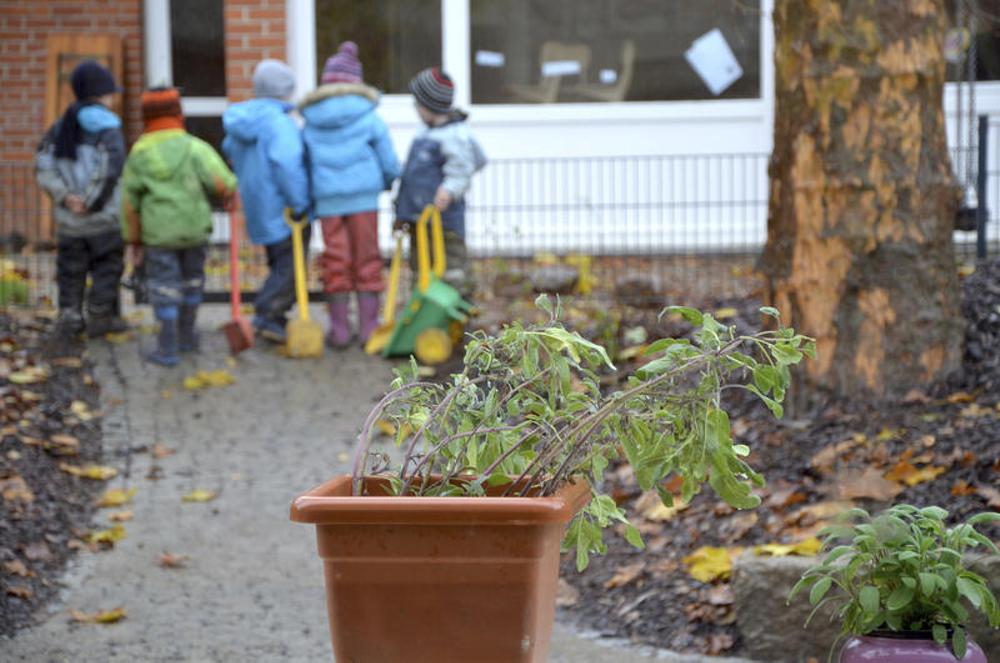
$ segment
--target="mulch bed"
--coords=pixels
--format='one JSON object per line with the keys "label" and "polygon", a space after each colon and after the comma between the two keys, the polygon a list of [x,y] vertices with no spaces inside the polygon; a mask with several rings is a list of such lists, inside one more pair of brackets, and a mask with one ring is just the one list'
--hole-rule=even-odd
{"label": "mulch bed", "polygon": [[81,539],[93,513],[95,495],[100,483],[72,475],[59,467],[75,467],[97,462],[101,455],[100,417],[96,411],[99,393],[80,344],[54,346],[49,339],[52,317],[14,310],[0,313],[0,511],[0,637],[32,623],[45,602],[57,594],[60,576],[70,556],[85,545]]}

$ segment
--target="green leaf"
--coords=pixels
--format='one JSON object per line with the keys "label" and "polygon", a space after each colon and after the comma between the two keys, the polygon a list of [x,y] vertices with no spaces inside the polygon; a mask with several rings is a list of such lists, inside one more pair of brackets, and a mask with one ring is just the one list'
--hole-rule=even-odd
{"label": "green leaf", "polygon": [[650,355],[664,350],[674,345],[685,345],[690,346],[690,341],[686,339],[663,338],[665,339],[660,339],[648,345],[642,352],[643,355]]}
{"label": "green leaf", "polygon": [[796,364],[800,362],[803,356],[802,352],[787,343],[776,343],[771,349],[772,356],[779,364],[784,365]]}
{"label": "green leaf", "polygon": [[668,306],[660,313],[660,317],[667,313],[678,313],[686,320],[694,326],[702,326],[704,316],[702,312],[693,308],[681,306]]}
{"label": "green leaf", "polygon": [[874,586],[870,585],[865,585],[860,591],[858,596],[860,605],[866,615],[873,615],[878,611],[880,598],[878,589]]}
{"label": "green leaf", "polygon": [[636,548],[641,549],[646,548],[639,531],[635,526],[629,524],[626,525],[624,537],[626,541]]}
{"label": "green leaf", "polygon": [[983,512],[973,516],[966,521],[969,524],[974,526],[983,523],[1000,522],[1000,513],[992,512]]}
{"label": "green leaf", "polygon": [[964,577],[958,577],[956,585],[961,595],[965,597],[975,608],[980,609],[982,602],[979,587],[977,584]]}
{"label": "green leaf", "polygon": [[965,630],[960,626],[955,625],[952,638],[952,648],[956,658],[960,661],[965,658],[967,647],[967,640]]}
{"label": "green leaf", "polygon": [[809,598],[811,604],[815,605],[822,599],[832,586],[832,578],[828,577],[823,577],[814,585],[810,591]]}
{"label": "green leaf", "polygon": [[930,597],[934,592],[939,581],[943,583],[943,579],[936,575],[928,572],[920,572],[919,575],[921,591],[925,597]]}
{"label": "green leaf", "polygon": [[753,380],[754,384],[763,394],[767,394],[773,387],[781,384],[781,380],[777,370],[772,366],[768,364],[759,364],[753,371]]}
{"label": "green leaf", "polygon": [[948,515],[947,511],[939,507],[933,506],[921,508],[919,513],[924,516],[938,520],[944,520]]}
{"label": "green leaf", "polygon": [[543,293],[536,298],[534,303],[536,307],[546,312],[551,316],[553,315],[553,311],[550,299],[549,299],[548,295]]}
{"label": "green leaf", "polygon": [[904,585],[895,589],[888,598],[886,604],[887,609],[891,611],[897,611],[909,604],[914,596],[915,590],[911,587]]}
{"label": "green leaf", "polygon": [[941,624],[933,624],[931,628],[934,641],[939,644],[944,645],[947,640],[947,630],[945,626]]}
{"label": "green leaf", "polygon": [[768,306],[758,308],[762,314],[770,316],[776,319],[780,319],[780,311],[776,308]]}

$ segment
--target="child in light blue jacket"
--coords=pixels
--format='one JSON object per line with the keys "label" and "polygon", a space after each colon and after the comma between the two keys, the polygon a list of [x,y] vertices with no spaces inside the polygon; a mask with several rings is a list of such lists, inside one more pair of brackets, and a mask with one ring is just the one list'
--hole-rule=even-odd
{"label": "child in light blue jacket", "polygon": [[363,345],[378,323],[379,294],[383,289],[382,262],[378,246],[378,199],[381,192],[390,188],[400,172],[399,163],[386,126],[377,114],[378,91],[363,83],[362,66],[357,57],[357,44],[345,41],[326,63],[321,80],[323,85],[303,100],[301,110],[305,123],[303,134],[307,150],[315,213],[321,220],[325,249],[320,261],[324,289],[328,298],[330,325],[327,341],[332,347],[346,347],[353,337],[348,318],[350,294],[356,292],[359,317],[359,339]]}
{"label": "child in light blue jacket", "polygon": [[[310,206],[309,187],[301,132],[289,113],[293,107],[288,101],[294,90],[294,74],[287,65],[277,60],[264,60],[256,66],[253,76],[254,99],[231,106],[223,114],[223,124],[226,134],[222,147],[236,174],[248,233],[252,242],[265,247],[270,273],[255,297],[254,328],[265,338],[277,343],[285,343],[286,314],[294,303],[294,272],[291,231],[284,217],[284,209],[289,208],[297,220],[307,215]],[[309,235],[307,225],[304,237],[307,247]]]}

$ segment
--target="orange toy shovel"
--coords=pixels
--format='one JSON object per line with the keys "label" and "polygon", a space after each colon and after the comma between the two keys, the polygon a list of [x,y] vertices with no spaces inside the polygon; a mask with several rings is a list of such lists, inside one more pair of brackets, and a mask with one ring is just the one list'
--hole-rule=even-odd
{"label": "orange toy shovel", "polygon": [[254,346],[254,333],[250,322],[241,315],[241,296],[239,274],[238,235],[239,227],[235,203],[230,210],[229,217],[230,227],[229,264],[231,311],[231,320],[222,327],[229,345],[231,353],[235,355]]}

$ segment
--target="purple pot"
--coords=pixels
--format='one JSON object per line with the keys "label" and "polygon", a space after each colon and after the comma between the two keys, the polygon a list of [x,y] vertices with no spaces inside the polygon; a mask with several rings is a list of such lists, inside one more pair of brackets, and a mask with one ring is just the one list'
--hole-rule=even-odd
{"label": "purple pot", "polygon": [[[937,644],[929,631],[900,632],[888,631],[875,631],[868,635],[849,638],[840,653],[840,663],[869,663],[875,661],[883,663],[955,663],[956,659],[950,647]],[[968,640],[967,653],[960,663],[988,663],[982,649],[972,641]]]}

